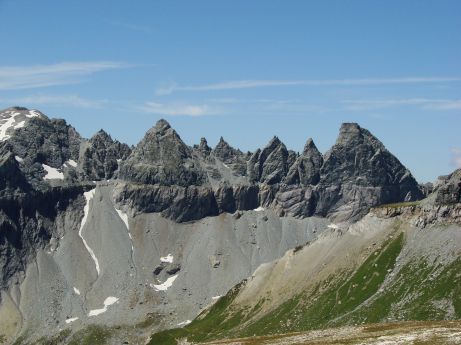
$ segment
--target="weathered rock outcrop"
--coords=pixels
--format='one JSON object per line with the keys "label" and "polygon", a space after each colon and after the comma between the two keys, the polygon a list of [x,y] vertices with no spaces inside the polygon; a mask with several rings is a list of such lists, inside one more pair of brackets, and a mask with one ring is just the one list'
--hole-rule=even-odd
{"label": "weathered rock outcrop", "polygon": [[244,176],[246,173],[246,160],[244,154],[240,150],[236,149],[231,146],[221,137],[218,143],[212,152],[213,156],[217,158],[232,169],[235,174]]}
{"label": "weathered rock outcrop", "polygon": [[354,123],[345,123],[341,127],[337,141],[330,151],[326,153],[320,173],[320,181],[317,189],[319,196],[316,210],[316,214],[337,216],[343,219],[358,217],[364,215],[370,207],[381,204],[402,201],[409,201],[421,199],[423,195],[416,181],[408,170],[386,149],[382,143],[367,130]]}
{"label": "weathered rock outcrop", "polygon": [[127,181],[145,184],[158,184],[166,186],[175,185],[185,187],[193,185],[198,186],[204,184],[207,180],[205,172],[201,168],[197,161],[193,158],[191,149],[187,146],[165,120],[160,120],[153,128],[149,130],[145,136],[135,148],[126,161],[121,163],[120,172],[120,177]]}
{"label": "weathered rock outcrop", "polygon": [[284,144],[280,141],[278,137],[274,137],[263,150],[257,150],[251,157],[248,163],[248,167],[247,169],[249,178],[251,182],[259,182],[269,184],[273,184],[281,182],[287,173],[288,171],[288,160],[289,154]]}
{"label": "weathered rock outcrop", "polygon": [[105,131],[101,129],[89,140],[87,144],[82,144],[86,147],[82,151],[81,160],[82,169],[85,179],[92,180],[109,179],[114,177],[114,173],[118,170],[119,162],[127,159],[131,152],[131,150],[129,146],[111,138]]}
{"label": "weathered rock outcrop", "polygon": [[436,202],[439,204],[446,204],[461,203],[461,169],[456,169],[451,175],[439,177],[439,183],[436,188]]}
{"label": "weathered rock outcrop", "polygon": [[323,164],[323,155],[319,152],[312,139],[310,138],[305,144],[303,152],[296,160],[291,166],[289,171],[286,177],[284,182],[288,184],[300,184],[304,186],[310,185],[314,185],[318,183],[320,179],[320,170]]}

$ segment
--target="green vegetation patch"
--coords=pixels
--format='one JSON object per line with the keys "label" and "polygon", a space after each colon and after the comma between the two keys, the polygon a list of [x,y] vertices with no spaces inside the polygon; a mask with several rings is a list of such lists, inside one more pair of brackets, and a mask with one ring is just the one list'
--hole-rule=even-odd
{"label": "green vegetation patch", "polygon": [[392,285],[376,297],[368,307],[356,312],[352,317],[360,322],[376,322],[388,319],[407,320],[436,320],[461,319],[461,259],[458,259],[442,268],[429,265],[424,261],[411,263],[402,267]]}
{"label": "green vegetation patch", "polygon": [[111,336],[111,331],[109,327],[102,326],[96,325],[91,325],[76,332],[71,338],[68,345],[96,345],[94,344],[102,345],[106,344]]}
{"label": "green vegetation patch", "polygon": [[[288,300],[256,321],[251,318],[263,307],[263,299],[251,310],[233,309],[232,303],[238,293],[239,288],[234,289],[185,328],[169,330],[153,335],[151,344],[176,344],[176,339],[186,338],[191,341],[196,342],[228,338],[262,336],[356,324],[365,324],[404,320],[440,320],[461,318],[461,258],[443,267],[429,265],[423,260],[405,265],[396,273],[395,265],[404,243],[404,235],[401,233],[373,251],[365,261],[353,272],[338,272],[316,286],[309,292],[298,295]],[[389,284],[382,288],[387,275],[392,275]]]}
{"label": "green vegetation patch", "polygon": [[231,290],[224,296],[219,299],[210,309],[203,312],[190,324],[183,328],[167,330],[152,335],[149,345],[176,345],[178,339],[187,338],[192,341],[199,342],[226,336],[229,331],[241,324],[244,318],[244,313],[241,311],[234,311],[230,306],[238,294],[244,283],[244,281]]}
{"label": "green vegetation patch", "polygon": [[385,278],[388,271],[393,269],[396,260],[403,246],[403,233],[397,237],[384,244],[383,249],[374,251],[356,271],[351,275],[347,272],[339,272],[334,276],[316,286],[311,293],[298,295],[287,301],[273,311],[245,328],[239,335],[246,336],[261,335],[303,331],[341,325],[348,323],[340,318],[361,305],[378,291]]}
{"label": "green vegetation patch", "polygon": [[346,272],[341,272],[316,286],[310,294],[301,294],[290,299],[255,322],[250,321],[252,316],[262,307],[263,301],[259,302],[252,310],[233,310],[231,305],[239,291],[239,287],[232,290],[224,297],[219,300],[209,311],[201,315],[189,325],[181,329],[167,330],[153,335],[150,344],[168,344],[175,345],[177,339],[186,338],[191,341],[200,342],[228,337],[239,337],[265,335],[281,333],[301,331],[326,327],[335,324],[333,320],[353,310],[376,293],[385,278],[387,271],[393,269],[397,257],[403,247],[403,233],[396,238],[391,240],[384,244],[383,249],[373,252],[366,260],[351,276]]}

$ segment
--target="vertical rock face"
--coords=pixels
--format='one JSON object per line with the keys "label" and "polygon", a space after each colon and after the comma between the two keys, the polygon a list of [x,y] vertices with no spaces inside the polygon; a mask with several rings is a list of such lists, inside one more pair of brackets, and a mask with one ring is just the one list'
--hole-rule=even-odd
{"label": "vertical rock face", "polygon": [[346,123],[341,126],[340,133],[336,143],[332,148],[325,156],[325,160],[321,170],[321,180],[323,184],[343,184],[348,183],[366,187],[393,186],[401,186],[403,197],[411,199],[418,197],[420,193],[415,180],[407,169],[400,163],[398,159],[389,152],[380,141],[367,130],[354,123]]}
{"label": "vertical rock face", "polygon": [[81,138],[74,128],[68,125],[64,120],[56,119],[51,120],[43,116],[32,118],[28,121],[27,125],[16,130],[14,134],[8,141],[12,146],[15,154],[25,160],[36,162],[44,163],[52,167],[59,168],[69,159],[78,160],[79,150]]}
{"label": "vertical rock face", "polygon": [[323,164],[323,156],[318,150],[311,138],[309,138],[304,147],[303,153],[301,154],[291,166],[286,178],[285,181],[288,184],[300,184],[304,186],[311,185],[315,185],[319,182],[320,178],[320,170]]}
{"label": "vertical rock face", "polygon": [[240,175],[246,175],[246,162],[245,158],[243,154],[240,150],[236,149],[231,146],[221,137],[218,143],[212,152],[213,156],[217,158],[227,165],[232,169],[235,174]]}
{"label": "vertical rock face", "polygon": [[317,209],[318,214],[325,215],[341,212],[348,217],[359,216],[369,209],[364,205],[374,206],[379,204],[402,201],[419,200],[423,195],[416,181],[408,170],[386,149],[382,143],[367,130],[354,123],[345,123],[341,127],[336,143],[324,158],[324,163],[320,171],[320,183],[322,192],[319,198]]}
{"label": "vertical rock face", "polygon": [[439,177],[439,183],[436,187],[435,193],[436,195],[436,203],[441,204],[446,204],[461,203],[461,169],[456,169],[451,175]]}
{"label": "vertical rock face", "polygon": [[194,149],[196,149],[203,157],[207,157],[209,156],[211,152],[211,148],[208,145],[206,138],[202,137],[199,145],[194,145]]}
{"label": "vertical rock face", "polygon": [[177,133],[171,128],[168,122],[164,120],[159,120],[153,129],[150,129],[125,162],[121,164],[120,173],[120,177],[128,181],[147,184],[176,185],[185,187],[192,185],[201,185],[207,182],[206,175],[197,162],[193,158],[191,150],[181,139]]}
{"label": "vertical rock face", "polygon": [[252,156],[249,161],[247,170],[249,178],[253,182],[260,182],[268,184],[273,184],[281,182],[288,170],[288,160],[289,154],[284,144],[280,141],[278,137],[274,137],[262,151],[258,150]]}
{"label": "vertical rock face", "polygon": [[100,130],[91,138],[83,151],[82,158],[82,168],[85,178],[92,180],[109,179],[113,177],[115,172],[118,168],[119,162],[126,159],[130,155],[131,151],[128,145],[113,140],[104,130]]}

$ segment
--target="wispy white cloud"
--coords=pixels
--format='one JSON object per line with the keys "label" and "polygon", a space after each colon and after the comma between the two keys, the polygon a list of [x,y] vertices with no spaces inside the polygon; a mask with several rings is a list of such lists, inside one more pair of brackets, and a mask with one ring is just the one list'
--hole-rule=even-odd
{"label": "wispy white cloud", "polygon": [[178,116],[191,116],[195,117],[207,115],[215,115],[219,113],[216,109],[212,109],[209,105],[203,104],[199,105],[195,105],[178,103],[167,104],[155,102],[147,102],[139,109],[144,112],[163,115]]}
{"label": "wispy white cloud", "polygon": [[0,99],[0,103],[10,106],[14,105],[25,106],[33,108],[42,105],[53,105],[68,106],[78,108],[92,108],[97,109],[101,108],[109,102],[106,100],[93,100],[84,98],[77,95],[33,95],[29,96],[14,98],[6,98]]}
{"label": "wispy white cloud", "polygon": [[370,110],[404,106],[417,106],[423,109],[438,110],[461,110],[461,100],[455,99],[440,99],[418,98],[408,98],[406,99],[393,99],[353,100],[346,100],[342,102],[346,104],[346,110]]}
{"label": "wispy white cloud", "polygon": [[459,147],[454,147],[450,149],[451,153],[451,164],[456,168],[461,168],[461,148]]}
{"label": "wispy white cloud", "polygon": [[90,75],[94,73],[106,70],[117,69],[129,67],[129,65],[123,63],[110,61],[95,61],[91,62],[64,62],[55,64],[45,65],[17,66],[0,66],[0,90],[11,90],[20,89],[39,88],[51,86],[78,83],[82,81],[82,77]]}
{"label": "wispy white cloud", "polygon": [[460,77],[404,77],[400,78],[376,78],[342,79],[320,80],[241,80],[193,86],[183,86],[173,83],[157,88],[156,95],[163,95],[170,94],[176,91],[214,91],[221,90],[244,89],[266,87],[297,86],[353,86],[376,85],[399,84],[418,84],[452,82],[461,81]]}

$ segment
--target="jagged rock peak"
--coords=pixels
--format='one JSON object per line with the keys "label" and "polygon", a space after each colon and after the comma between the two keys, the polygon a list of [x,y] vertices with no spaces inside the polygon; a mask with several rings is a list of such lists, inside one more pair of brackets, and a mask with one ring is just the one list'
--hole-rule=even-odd
{"label": "jagged rock peak", "polygon": [[199,148],[199,149],[209,151],[211,149],[208,145],[206,138],[202,137],[200,141]]}
{"label": "jagged rock peak", "polygon": [[304,155],[308,154],[308,153],[313,151],[314,152],[318,152],[320,153],[317,148],[312,138],[308,138],[305,145],[304,146],[303,153]]}
{"label": "jagged rock peak", "polygon": [[144,137],[137,145],[132,152],[127,161],[121,164],[120,173],[120,177],[128,181],[146,184],[175,185],[183,186],[200,185],[206,182],[206,175],[200,167],[200,164],[194,160],[191,150],[181,139],[174,129],[172,128],[166,120],[160,119],[154,127],[149,130]]}
{"label": "jagged rock peak", "polygon": [[291,184],[300,184],[305,186],[310,185],[314,185],[318,183],[320,179],[320,170],[323,164],[323,157],[313,142],[312,138],[309,138],[306,143],[304,147],[303,153],[299,156],[289,170],[284,183]]}
{"label": "jagged rock peak", "polygon": [[153,128],[155,131],[160,132],[164,132],[171,128],[170,124],[164,119],[159,119],[156,124]]}
{"label": "jagged rock peak", "polygon": [[335,145],[351,146],[355,145],[359,145],[366,142],[372,146],[376,149],[386,150],[385,146],[372,134],[368,130],[361,127],[356,123],[343,123],[340,128],[339,134]]}
{"label": "jagged rock peak", "polygon": [[281,182],[288,172],[288,161],[289,153],[285,146],[276,135],[274,136],[262,151],[258,149],[252,156],[248,162],[247,171],[250,181],[255,182],[257,181],[269,184],[273,184]]}
{"label": "jagged rock peak", "polygon": [[446,204],[461,203],[461,168],[454,171],[454,172],[449,175],[440,177],[435,191],[436,197],[436,203],[445,205]]}
{"label": "jagged rock peak", "polygon": [[241,151],[232,147],[224,140],[222,136],[221,136],[219,141],[215,148],[213,150],[214,155],[220,159],[225,162],[229,162],[230,163],[235,160],[236,156],[238,156],[242,155]]}
{"label": "jagged rock peak", "polygon": [[200,140],[200,144],[196,145],[194,145],[194,150],[198,151],[201,155],[206,157],[209,156],[209,155],[212,150],[208,145],[206,138],[202,137]]}
{"label": "jagged rock peak", "polygon": [[214,150],[221,150],[226,149],[224,150],[231,149],[233,148],[226,142],[222,136],[221,136],[219,141],[216,146]]}
{"label": "jagged rock peak", "polygon": [[90,141],[100,140],[113,142],[112,138],[111,137],[107,132],[102,129],[101,129],[93,135],[90,139]]}

